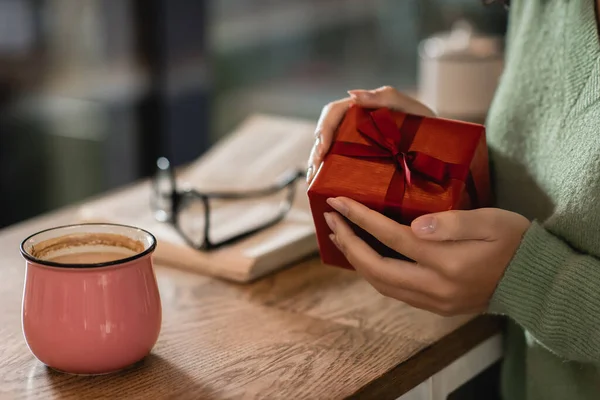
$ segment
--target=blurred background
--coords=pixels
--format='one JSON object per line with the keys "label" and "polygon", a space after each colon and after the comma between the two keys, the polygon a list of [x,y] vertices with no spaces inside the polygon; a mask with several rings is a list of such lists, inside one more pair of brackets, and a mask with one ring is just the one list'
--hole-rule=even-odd
{"label": "blurred background", "polygon": [[[343,97],[348,88],[374,88],[386,84],[427,98],[440,109],[443,102],[461,104],[461,91],[451,90],[452,96],[436,92],[446,78],[460,83],[466,67],[487,62],[484,72],[497,69],[498,50],[490,50],[488,42],[472,42],[456,51],[448,51],[435,35],[468,23],[480,35],[500,38],[505,34],[506,12],[501,6],[485,6],[478,0],[49,0],[0,0],[0,227],[97,194],[152,174],[157,156],[166,155],[178,166],[201,156],[209,147],[252,113],[267,113],[316,120],[324,103]],[[471,97],[464,91],[464,104],[475,102],[480,108],[447,111],[465,119],[483,119],[489,100]],[[494,89],[496,73],[485,72],[472,87]],[[440,61],[447,60],[451,68],[442,71]],[[475,51],[476,57],[464,57]]]}

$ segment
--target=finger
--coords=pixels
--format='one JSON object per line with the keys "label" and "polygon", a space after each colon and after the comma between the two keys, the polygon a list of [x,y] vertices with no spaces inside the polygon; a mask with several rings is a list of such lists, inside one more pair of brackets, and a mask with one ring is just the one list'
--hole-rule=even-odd
{"label": "finger", "polygon": [[[358,273],[376,290],[385,297],[389,297],[403,302],[416,308],[423,309],[441,315],[449,315],[451,311],[448,306],[448,301],[444,298],[424,291],[423,288],[417,286],[410,288],[412,286],[399,284],[397,280],[391,280],[385,277],[379,275],[368,267],[376,267],[378,263],[373,263],[366,265],[356,263],[353,265]],[[427,277],[415,277],[415,282],[426,283],[428,287],[432,286],[433,280]],[[330,237],[335,245],[341,250],[345,252],[343,245],[333,234]],[[403,280],[406,280],[411,270],[416,272],[418,267],[403,270],[397,270],[403,274]],[[423,272],[429,272],[432,270],[423,270]],[[391,267],[384,270],[389,271]],[[384,258],[382,260],[390,260]],[[397,262],[402,263],[402,261]]]}
{"label": "finger", "polygon": [[413,307],[429,311],[434,311],[439,306],[434,300],[427,296],[418,292],[413,291],[396,287],[377,281],[370,281],[366,278],[365,278],[381,295],[401,301]]}
{"label": "finger", "polygon": [[451,298],[438,297],[418,292],[400,288],[377,281],[366,280],[381,294],[386,297],[394,298],[414,307],[425,310],[443,316],[449,316],[473,314],[477,314],[487,309],[487,305],[475,305]]}
{"label": "finger", "polygon": [[318,168],[322,162],[323,158],[330,148],[336,130],[353,100],[350,98],[346,98],[328,104],[324,107],[318,120],[315,134],[316,138],[309,159],[308,167],[309,171],[307,179],[310,184]]}
{"label": "finger", "polygon": [[421,240],[413,234],[410,227],[402,225],[383,215],[353,200],[343,197],[327,199],[327,203],[338,212],[363,229],[372,235],[381,242],[388,247],[423,265],[439,267],[440,263],[440,245],[429,241]]}
{"label": "finger", "polygon": [[434,241],[486,240],[484,241],[492,241],[497,235],[496,213],[491,209],[476,209],[478,210],[458,211],[449,211],[422,216],[414,220],[411,225],[412,230],[418,238]]}
{"label": "finger", "polygon": [[408,113],[426,116],[435,116],[435,113],[429,108],[417,100],[400,92],[392,87],[388,86],[384,86],[377,89],[371,90],[352,90],[348,92],[358,105],[371,108],[385,107],[396,110],[403,111]]}
{"label": "finger", "polygon": [[327,213],[325,217],[328,224],[334,233],[330,238],[345,256],[350,263],[357,271],[371,282],[378,282],[395,287],[420,293],[424,295],[431,293],[432,288],[442,284],[443,279],[435,270],[423,267],[411,262],[384,258],[359,238],[343,219],[335,213]]}
{"label": "finger", "polygon": [[314,178],[316,174],[317,170],[320,165],[322,161],[322,156],[318,156],[316,153],[319,148],[320,140],[316,139],[309,156],[307,170],[307,174],[306,178],[308,183],[310,184]]}
{"label": "finger", "polygon": [[[369,272],[368,268],[363,268],[363,266],[359,264],[352,264],[355,268],[357,273],[363,277],[369,284],[383,296],[393,298],[404,302],[414,307],[424,309],[431,309],[434,305],[433,300],[428,296],[420,292],[406,288],[397,284],[392,284]],[[331,234],[330,238],[337,248],[345,254],[347,253],[345,245],[343,242],[336,238],[336,234]],[[375,265],[376,260],[369,265]]]}

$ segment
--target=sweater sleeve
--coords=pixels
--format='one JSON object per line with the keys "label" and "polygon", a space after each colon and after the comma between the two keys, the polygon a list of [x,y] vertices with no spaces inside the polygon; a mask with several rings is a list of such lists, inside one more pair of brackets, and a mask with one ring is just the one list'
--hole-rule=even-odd
{"label": "sweater sleeve", "polygon": [[566,243],[548,231],[535,221],[525,235],[520,247],[509,265],[492,298],[489,309],[490,313],[507,315],[521,325],[541,344],[559,356],[567,360],[583,362],[600,362],[600,259],[576,252]]}

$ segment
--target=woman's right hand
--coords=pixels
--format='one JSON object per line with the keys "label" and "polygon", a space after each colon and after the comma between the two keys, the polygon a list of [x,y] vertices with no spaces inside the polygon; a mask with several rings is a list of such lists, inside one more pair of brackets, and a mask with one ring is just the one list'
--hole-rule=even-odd
{"label": "woman's right hand", "polygon": [[403,111],[412,114],[427,116],[435,116],[434,112],[423,104],[389,86],[385,86],[374,90],[353,90],[349,91],[349,97],[327,104],[323,109],[319,118],[315,135],[316,139],[308,160],[307,182],[310,183],[328,151],[334,138],[335,133],[347,110],[353,103],[364,107],[373,108],[387,107],[394,110]]}

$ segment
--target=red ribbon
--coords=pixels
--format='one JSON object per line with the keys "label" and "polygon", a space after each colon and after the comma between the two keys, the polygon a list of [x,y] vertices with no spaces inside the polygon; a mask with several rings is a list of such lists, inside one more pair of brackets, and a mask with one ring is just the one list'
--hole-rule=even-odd
{"label": "red ribbon", "polygon": [[372,159],[384,161],[388,160],[396,163],[396,170],[388,186],[385,198],[385,209],[400,210],[407,185],[413,185],[413,175],[417,174],[427,180],[443,186],[450,179],[455,179],[466,183],[472,203],[476,202],[477,197],[474,191],[474,186],[468,165],[464,165],[446,162],[422,152],[409,150],[424,117],[407,114],[400,128],[397,127],[394,118],[388,109],[383,108],[370,112],[360,110],[369,114],[364,118],[360,118],[357,128],[360,134],[369,141],[371,145],[356,143],[335,141],[331,149],[331,153],[350,157]]}

